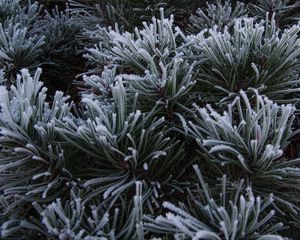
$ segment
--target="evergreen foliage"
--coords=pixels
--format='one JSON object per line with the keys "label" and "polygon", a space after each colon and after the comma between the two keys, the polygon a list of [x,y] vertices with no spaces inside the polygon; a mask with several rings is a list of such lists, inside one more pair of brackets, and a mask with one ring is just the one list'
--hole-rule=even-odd
{"label": "evergreen foliage", "polygon": [[[1,110],[0,118],[1,144],[1,192],[2,196],[1,201],[1,208],[2,220],[7,219],[8,222],[4,223],[1,227],[11,226],[23,218],[27,218],[31,212],[30,202],[34,200],[38,200],[43,202],[52,201],[64,193],[66,181],[71,177],[69,172],[65,168],[65,150],[60,147],[58,136],[54,131],[55,119],[61,119],[70,113],[71,104],[67,103],[68,98],[63,96],[63,92],[57,92],[54,97],[51,105],[45,101],[47,89],[42,87],[43,84],[38,80],[42,70],[38,69],[34,77],[30,77],[28,70],[23,69],[22,76],[19,75],[16,81],[16,86],[12,85],[8,91],[5,86],[1,86],[1,98],[0,102]],[[7,232],[4,229],[4,237]]]}
{"label": "evergreen foliage", "polygon": [[6,240],[49,239],[53,240],[190,239],[220,240],[251,239],[265,240],[300,239],[300,154],[299,143],[300,41],[299,2],[292,0],[239,1],[143,0],[111,0],[99,1],[71,0],[64,2],[55,1],[0,0],[0,238]]}
{"label": "evergreen foliage", "polygon": [[276,15],[276,19],[277,26],[279,26],[282,28],[289,27],[296,23],[300,20],[300,16],[299,12],[300,8],[300,3],[299,1],[291,0],[268,0],[264,1],[259,1],[256,3],[250,3],[248,6],[249,12],[250,12],[252,16],[256,16],[258,18],[264,19],[267,11],[270,15],[274,14]]}
{"label": "evergreen foliage", "polygon": [[[80,25],[76,23],[75,19],[70,16],[70,13],[67,8],[64,12],[57,7],[50,12],[46,11],[42,19],[38,21],[36,28],[39,36],[44,38],[45,43],[42,48],[43,52],[39,59],[43,64],[44,73],[46,77],[45,83],[51,86],[51,91],[60,90],[65,91],[70,88],[72,79],[80,72],[81,64],[81,56],[78,50],[81,48],[79,44],[76,40],[77,35],[80,33],[81,27]],[[52,79],[48,81],[47,79]]]}
{"label": "evergreen foliage", "polygon": [[139,93],[139,103],[141,108],[150,111],[156,104],[161,110],[165,117],[172,118],[173,113],[177,111],[180,105],[187,105],[196,97],[194,92],[191,91],[196,82],[193,78],[195,63],[189,59],[187,46],[184,42],[184,34],[180,29],[175,27],[173,18],[165,19],[163,11],[161,13],[161,19],[153,19],[151,24],[144,23],[144,27],[140,30],[136,29],[134,34],[120,32],[111,30],[107,33],[107,38],[95,48],[89,48],[86,56],[93,66],[105,65],[117,67],[117,71],[126,82],[126,87],[130,93]]}
{"label": "evergreen foliage", "polygon": [[194,41],[193,49],[200,62],[199,67],[199,79],[203,86],[204,95],[213,96],[214,100],[219,95],[220,101],[226,101],[237,93],[240,89],[257,88],[261,93],[266,94],[269,98],[278,102],[290,102],[294,100],[292,92],[298,93],[299,89],[299,80],[298,76],[299,72],[298,60],[299,56],[299,46],[300,42],[298,38],[299,26],[295,25],[292,27],[281,32],[276,26],[275,15],[273,15],[272,21],[261,21],[256,24],[253,18],[242,18],[236,19],[233,28],[232,33],[227,30],[221,31],[215,28],[205,31],[200,32],[198,35],[190,37],[189,41]]}
{"label": "evergreen foliage", "polygon": [[207,28],[212,28],[215,26],[222,29],[226,26],[226,27],[230,28],[235,24],[235,19],[243,16],[247,16],[247,10],[244,3],[237,2],[235,6],[232,5],[230,1],[226,1],[223,5],[221,1],[217,1],[216,4],[212,3],[207,3],[207,7],[203,9],[198,7],[196,14],[190,16],[189,20],[190,22],[190,31],[193,33],[197,33]]}
{"label": "evergreen foliage", "polygon": [[5,20],[10,18],[14,16],[15,14],[16,9],[18,6],[19,1],[17,0],[9,1],[11,0],[3,0],[1,1],[0,2],[0,10],[0,18],[2,24]]}
{"label": "evergreen foliage", "polygon": [[116,22],[122,30],[131,30],[137,26],[141,26],[142,21],[150,21],[154,17],[160,17],[159,9],[164,7],[166,16],[170,16],[172,14],[176,15],[176,20],[178,24],[184,24],[185,20],[193,9],[200,5],[203,5],[203,1],[181,0],[121,0],[107,0],[103,1],[99,0],[94,1],[76,0],[71,0],[70,3],[73,8],[72,11],[77,14],[79,13],[81,18],[85,24],[89,25],[90,27],[97,24],[101,24],[103,26],[114,26]]}
{"label": "evergreen foliage", "polygon": [[[272,195],[262,200],[261,197],[255,197],[250,187],[246,187],[244,195],[242,189],[243,181],[238,183],[229,185],[225,174],[221,179],[221,184],[214,186],[208,186],[205,182],[198,166],[194,166],[199,182],[195,191],[191,190],[188,192],[190,200],[187,207],[184,203],[180,203],[179,208],[168,202],[163,203],[163,207],[171,211],[166,214],[166,217],[160,216],[155,219],[146,218],[145,229],[154,232],[168,233],[172,235],[177,239],[209,239],[214,240],[227,239],[259,239],[261,240],[274,239],[278,240],[283,239],[280,235],[271,234],[283,228],[282,223],[275,223],[269,224],[275,213],[273,210],[268,211],[268,207],[272,204],[273,200]],[[209,191],[212,187],[213,192]],[[218,196],[217,200],[214,196]]]}
{"label": "evergreen foliage", "polygon": [[287,197],[288,202],[283,201],[288,191],[297,192],[299,188],[297,181],[299,178],[299,159],[291,160],[284,159],[283,153],[293,132],[291,128],[294,118],[293,113],[295,110],[293,106],[289,105],[283,105],[279,106],[265,97],[259,95],[255,89],[255,97],[251,100],[246,96],[245,92],[241,91],[239,96],[228,106],[228,110],[223,112],[223,114],[219,114],[209,105],[205,108],[200,108],[195,105],[195,113],[190,122],[183,122],[185,131],[196,140],[201,150],[207,153],[208,159],[222,166],[222,171],[233,179],[244,178],[251,183],[252,189],[262,194],[274,193],[280,203],[286,203],[285,209],[290,208],[292,211],[293,205],[292,194]]}
{"label": "evergreen foliage", "polygon": [[20,69],[25,67],[28,69],[36,68],[39,64],[38,59],[39,55],[43,52],[41,48],[44,43],[44,38],[39,38],[37,35],[29,36],[27,28],[23,28],[20,24],[10,24],[5,28],[0,24],[0,30],[1,60],[0,64],[6,73],[8,81],[14,81],[15,78]]}

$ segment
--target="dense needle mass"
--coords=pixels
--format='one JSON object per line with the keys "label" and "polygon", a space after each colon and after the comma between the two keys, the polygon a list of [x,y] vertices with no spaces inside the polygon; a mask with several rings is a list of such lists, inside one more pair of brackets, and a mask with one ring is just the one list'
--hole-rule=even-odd
{"label": "dense needle mass", "polygon": [[195,0],[97,0],[93,1],[79,0],[60,1],[43,0],[35,2],[24,0],[0,0],[0,238],[6,240],[136,240],[150,239],[237,240],[242,239],[274,240],[300,239],[300,163],[299,132],[300,60],[300,2],[295,0],[207,1]]}

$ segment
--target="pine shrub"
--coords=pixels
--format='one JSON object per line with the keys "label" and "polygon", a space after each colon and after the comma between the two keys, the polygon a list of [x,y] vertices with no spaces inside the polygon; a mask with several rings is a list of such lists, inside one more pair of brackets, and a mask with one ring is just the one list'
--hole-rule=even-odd
{"label": "pine shrub", "polygon": [[299,147],[300,41],[299,2],[292,0],[211,1],[125,0],[87,1],[83,0],[55,1],[0,0],[0,238],[7,240],[47,239],[52,240],[191,239],[219,240],[254,239],[263,240],[300,239],[300,151]]}

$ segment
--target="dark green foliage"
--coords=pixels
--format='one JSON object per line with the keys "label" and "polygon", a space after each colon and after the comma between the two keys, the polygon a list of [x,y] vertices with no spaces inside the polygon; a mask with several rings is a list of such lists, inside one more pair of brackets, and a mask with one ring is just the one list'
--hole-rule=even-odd
{"label": "dark green foliage", "polygon": [[283,154],[289,143],[288,141],[292,136],[292,124],[294,120],[293,114],[295,110],[291,105],[283,105],[279,106],[268,99],[269,98],[259,96],[256,89],[254,99],[246,97],[245,92],[241,91],[239,96],[228,106],[228,110],[222,114],[218,113],[208,105],[206,108],[200,108],[194,104],[195,112],[192,121],[182,123],[187,134],[196,140],[201,150],[207,153],[208,161],[211,161],[222,166],[222,171],[234,180],[244,178],[250,181],[253,191],[263,194],[274,193],[280,204],[286,201],[287,206],[292,212],[297,206],[297,198],[292,198],[293,193],[299,191],[300,187],[299,182],[299,159],[290,160],[285,158]]}
{"label": "dark green foliage", "polygon": [[300,159],[299,138],[300,44],[299,1],[255,0],[248,1],[134,0],[72,0],[68,1],[44,0],[33,2],[25,0],[15,1],[0,0],[0,238],[6,240],[92,240],[153,239],[234,240],[238,239],[279,240],[300,238]]}
{"label": "dark green foliage", "polygon": [[[163,12],[160,20],[153,20],[151,24],[144,24],[144,27],[133,35],[128,33],[121,33],[117,31],[113,31],[105,32],[108,39],[95,48],[90,48],[86,56],[94,66],[107,63],[110,66],[118,66],[117,70],[125,81],[129,92],[139,94],[140,109],[150,111],[156,104],[158,109],[166,118],[166,120],[172,121],[173,115],[176,111],[180,111],[180,107],[191,103],[195,99],[196,95],[191,90],[196,83],[193,78],[195,63],[189,60],[187,54],[187,46],[183,44],[184,35],[180,29],[174,27],[174,21],[172,17],[168,20],[164,19]],[[106,46],[106,51],[104,55],[103,50]]]}
{"label": "dark green foliage", "polygon": [[81,21],[90,28],[100,23],[103,26],[114,26],[116,22],[122,30],[133,30],[134,27],[141,26],[143,21],[150,21],[154,17],[159,17],[160,14],[159,9],[164,7],[166,16],[168,17],[173,13],[176,17],[176,22],[179,24],[186,24],[189,14],[199,5],[203,5],[204,1],[180,0],[124,0],[107,0],[103,1],[99,0],[94,1],[76,0],[71,0],[70,2],[73,14],[80,14]]}
{"label": "dark green foliage", "polygon": [[8,80],[13,82],[22,68],[26,68],[34,71],[38,67],[43,67],[44,71],[43,79],[50,90],[52,96],[56,90],[68,91],[72,82],[77,74],[82,70],[82,59],[78,51],[80,47],[76,39],[81,29],[81,25],[74,20],[70,15],[68,10],[63,11],[56,8],[49,12],[36,2],[24,1],[13,1],[8,4],[7,1],[2,1],[3,6],[2,21],[1,29],[0,50],[1,52],[0,65],[4,70]]}
{"label": "dark green foliage", "polygon": [[58,122],[57,130],[66,141],[81,151],[86,153],[86,158],[84,163],[80,163],[83,159],[78,159],[81,166],[80,171],[75,174],[86,180],[84,185],[94,189],[94,195],[98,194],[102,194],[104,199],[115,197],[124,192],[129,192],[137,180],[143,181],[144,189],[149,188],[152,196],[149,200],[148,198],[150,210],[152,208],[150,199],[154,200],[162,195],[167,193],[171,185],[176,185],[174,179],[179,180],[185,174],[185,170],[179,167],[190,163],[184,163],[184,155],[183,148],[179,148],[183,143],[171,137],[165,123],[164,117],[156,118],[154,113],[157,111],[154,107],[151,112],[142,113],[139,109],[138,98],[137,94],[132,98],[126,94],[122,81],[120,80],[115,83],[114,87],[110,86],[112,98],[105,102],[98,99],[94,99],[90,96],[83,97],[82,102],[85,110],[83,119],[78,120],[70,118]]}
{"label": "dark green foliage", "polygon": [[231,2],[227,1],[223,4],[218,0],[216,4],[212,3],[207,3],[207,8],[198,8],[195,15],[191,15],[189,19],[190,23],[189,31],[192,33],[198,33],[206,28],[212,28],[215,26],[223,30],[226,25],[229,28],[233,27],[236,18],[243,17],[247,17],[247,10],[244,3],[237,2],[234,6]]}
{"label": "dark green foliage", "polygon": [[226,0],[224,1],[218,0],[216,1],[207,1],[206,7],[202,7],[197,9],[196,13],[190,16],[190,26],[189,31],[193,33],[197,33],[206,28],[212,28],[215,24],[219,28],[223,29],[226,25],[230,29],[234,24],[235,18],[244,17],[254,17],[258,22],[266,19],[266,15],[267,13],[270,21],[273,15],[275,15],[274,19],[277,27],[284,29],[290,27],[295,24],[300,20],[300,2],[296,0],[269,0],[237,1],[230,1]]}
{"label": "dark green foliage", "polygon": [[182,203],[177,207],[167,201],[162,205],[169,211],[165,217],[160,216],[155,219],[146,217],[145,230],[163,233],[167,233],[177,239],[209,239],[213,240],[228,239],[258,239],[263,240],[272,239],[281,240],[280,235],[272,234],[283,228],[283,223],[270,223],[276,211],[268,210],[273,201],[272,194],[264,199],[260,197],[255,197],[250,187],[243,190],[243,181],[235,184],[229,184],[225,174],[220,180],[221,183],[214,186],[208,185],[204,180],[198,166],[194,166],[198,178],[199,184],[197,188],[189,190],[187,194],[189,200],[186,205]]}
{"label": "dark green foliage", "polygon": [[39,222],[40,219],[33,219],[30,221],[23,222],[21,224],[25,231],[33,230],[37,234],[46,236],[52,239],[73,239],[79,240],[83,239],[87,240],[110,239],[130,239],[143,238],[142,213],[142,207],[141,186],[140,182],[136,182],[136,192],[134,197],[130,204],[126,205],[124,204],[117,208],[111,209],[111,217],[107,210],[109,208],[98,201],[94,202],[83,200],[84,196],[80,190],[72,189],[69,200],[63,202],[62,199],[56,199],[56,201],[46,206],[40,206],[37,202],[32,203],[43,221]]}
{"label": "dark green foliage", "polygon": [[10,24],[6,27],[3,27],[0,23],[0,52],[1,56],[0,61],[0,65],[4,70],[6,77],[10,82],[14,81],[16,76],[21,68],[25,68],[32,69],[37,67],[41,64],[38,62],[38,58],[42,53],[42,46],[44,43],[44,38],[36,36],[37,35],[29,36],[28,29],[23,27],[19,24]]}
{"label": "dark green foliage", "polygon": [[6,1],[4,0],[0,2],[3,6],[3,11],[0,26],[0,67],[4,70],[6,78],[9,82],[13,82],[15,80],[16,76],[22,68],[35,69],[41,64],[38,58],[42,53],[42,46],[44,43],[44,36],[37,36],[33,31],[37,19],[40,12],[40,8],[37,4],[33,4],[29,1],[27,5],[22,5],[17,1]]}
{"label": "dark green foliage", "polygon": [[[40,68],[32,79],[27,71],[22,69],[22,77],[19,76],[16,81],[16,86],[12,86],[9,91],[3,86],[0,87],[1,95],[0,105],[1,109],[0,119],[1,169],[0,187],[1,195],[1,222],[9,221],[3,225],[14,226],[23,218],[27,218],[31,213],[31,206],[31,201],[50,202],[66,192],[66,182],[71,179],[71,175],[65,168],[65,164],[66,149],[62,149],[57,142],[60,137],[54,132],[55,119],[61,119],[68,115],[71,107],[67,102],[68,98],[63,96],[62,92],[57,92],[51,105],[45,101],[46,97],[46,90],[39,81],[41,71]],[[7,235],[6,230],[1,234]]]}
{"label": "dark green foliage", "polygon": [[251,3],[247,5],[247,9],[248,8],[251,15],[256,17],[259,19],[264,19],[267,12],[268,12],[270,17],[274,14],[275,14],[276,26],[284,28],[289,27],[295,24],[299,21],[300,21],[300,2],[296,0],[260,0],[255,3]]}
{"label": "dark green foliage", "polygon": [[44,17],[37,23],[37,32],[39,36],[43,36],[45,43],[43,46],[43,53],[40,57],[40,59],[43,63],[44,77],[46,83],[49,87],[52,95],[57,90],[67,91],[71,88],[71,84],[75,77],[80,71],[83,61],[81,55],[79,53],[80,47],[76,39],[77,35],[80,33],[81,27],[70,15],[68,10],[62,11],[55,7],[50,13],[46,11]]}
{"label": "dark green foliage", "polygon": [[10,18],[16,14],[16,11],[18,7],[19,1],[20,0],[3,0],[1,1],[0,2],[0,22],[3,24],[5,20]]}
{"label": "dark green foliage", "polygon": [[214,101],[218,96],[221,101],[226,101],[236,95],[240,89],[257,88],[261,93],[266,94],[269,98],[278,102],[290,102],[295,100],[293,93],[299,93],[299,61],[298,60],[300,52],[299,48],[300,42],[298,35],[300,28],[296,25],[283,31],[276,28],[276,22],[273,17],[271,21],[255,23],[254,19],[250,18],[236,19],[232,32],[227,30],[221,31],[215,28],[202,32],[195,36],[191,36],[188,40],[196,43],[191,47],[199,61],[199,84],[204,84],[202,87],[204,97],[206,94],[209,102],[212,95]]}

